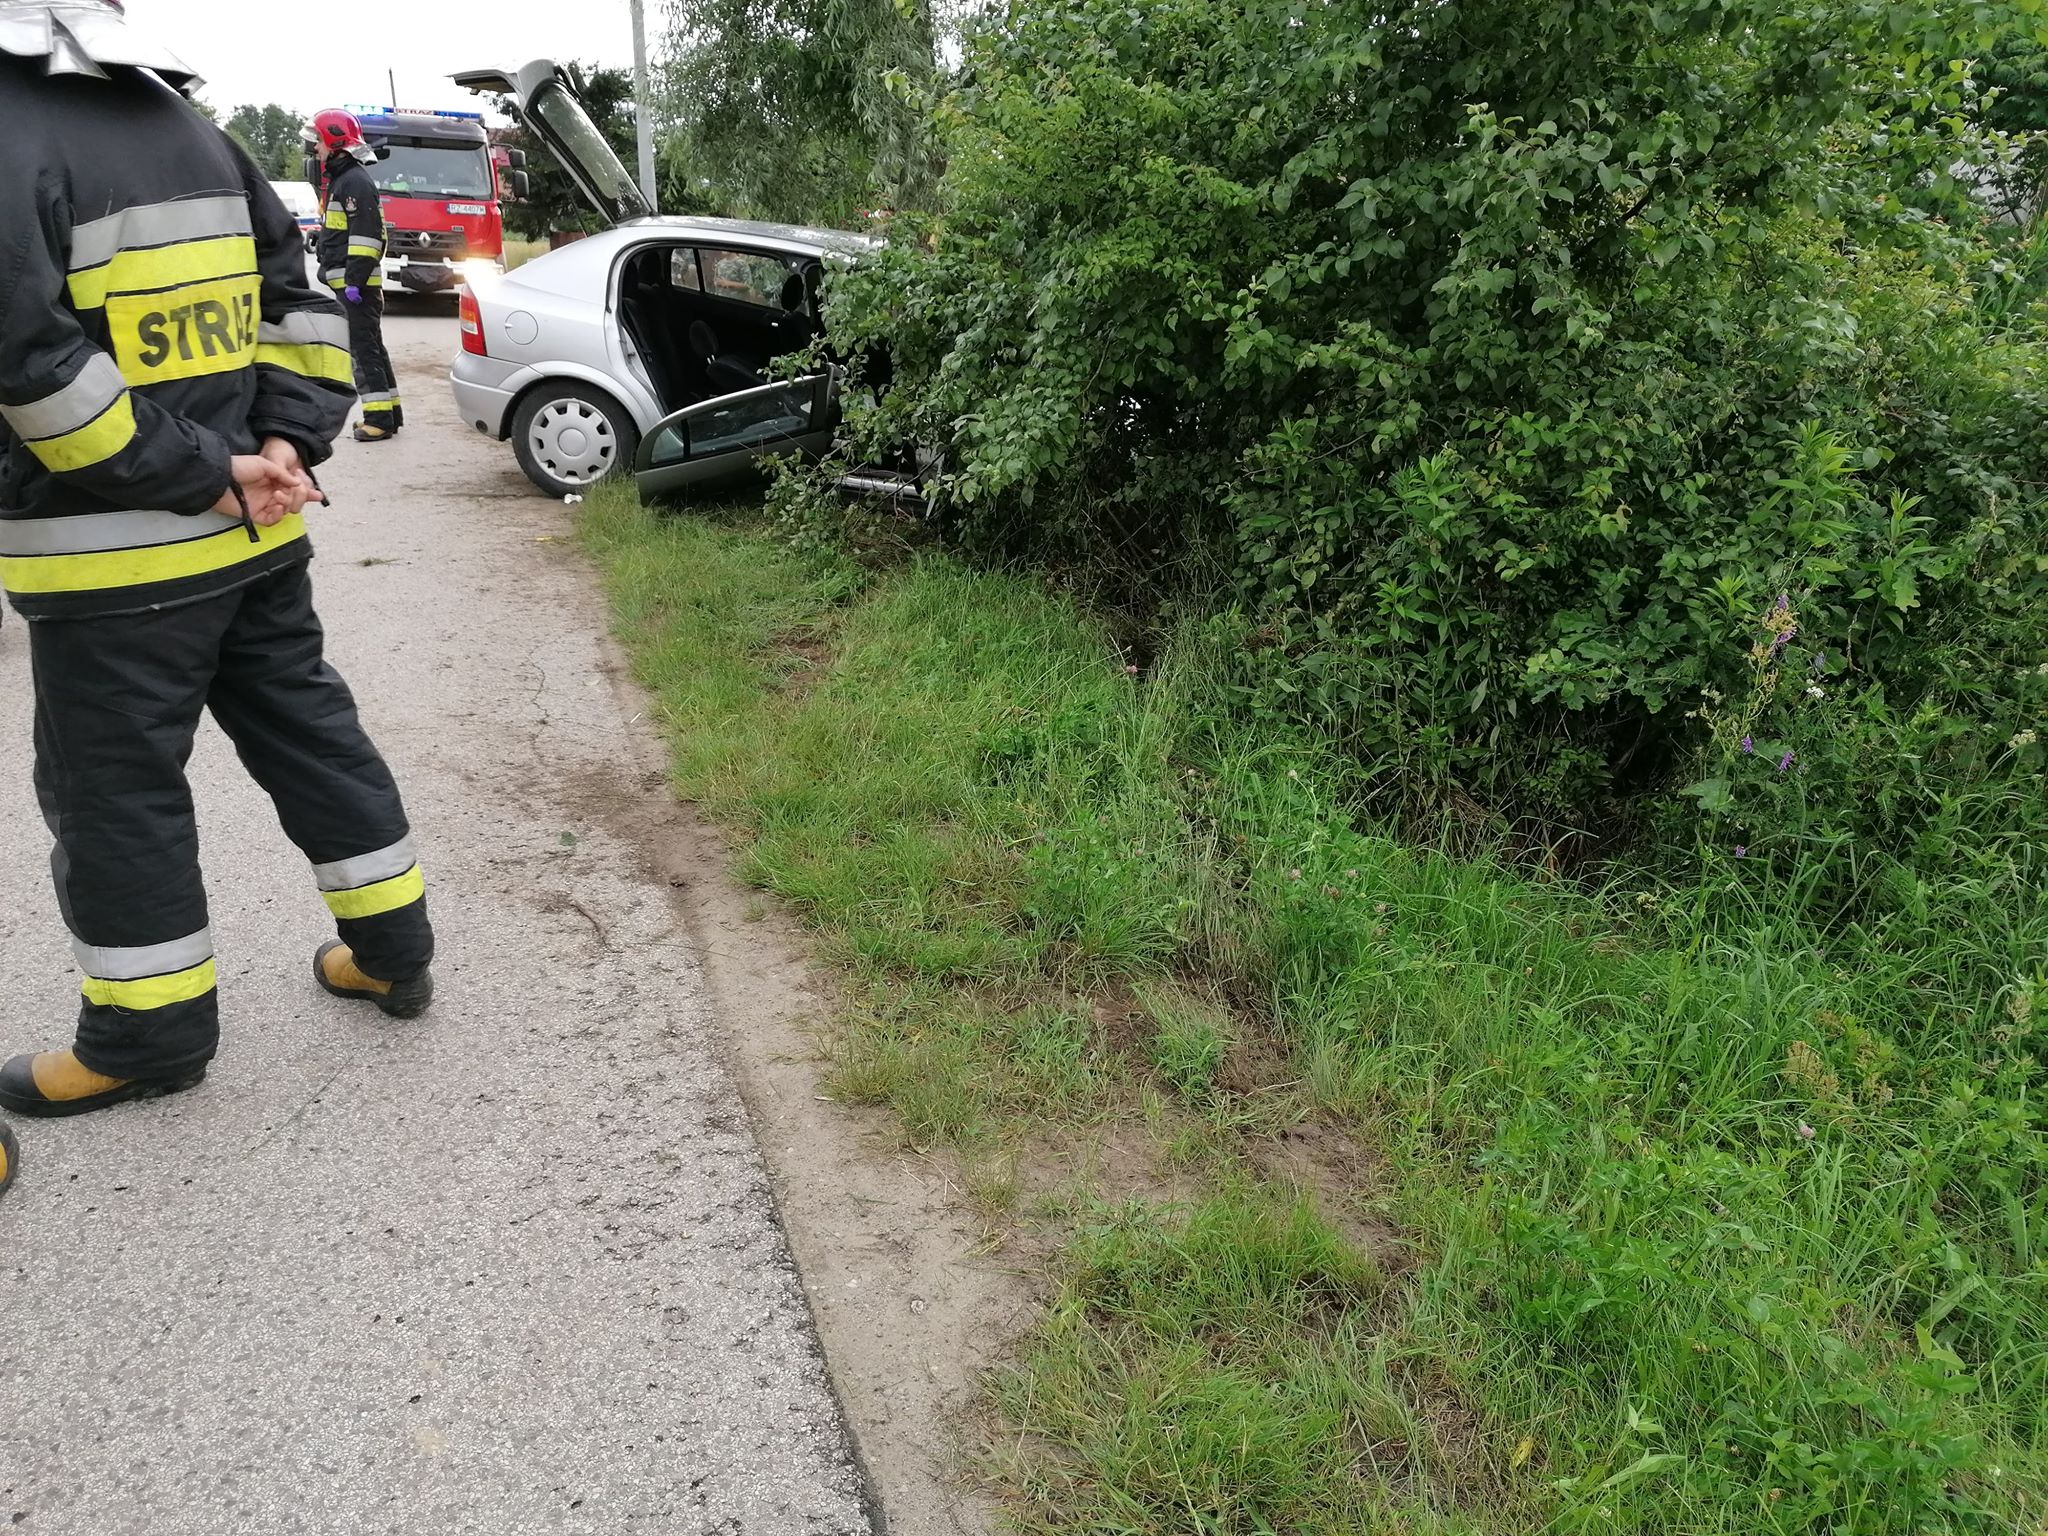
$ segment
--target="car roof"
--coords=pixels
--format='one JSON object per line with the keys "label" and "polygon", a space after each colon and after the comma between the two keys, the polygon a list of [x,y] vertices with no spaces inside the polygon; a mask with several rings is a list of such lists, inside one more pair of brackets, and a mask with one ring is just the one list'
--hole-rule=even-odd
{"label": "car roof", "polygon": [[854,257],[874,251],[884,243],[876,236],[857,232],[706,216],[652,216],[632,220],[615,227],[614,234],[643,234],[654,231],[687,236],[737,239],[803,254]]}
{"label": "car roof", "polygon": [[622,248],[661,239],[741,242],[794,256],[855,258],[880,248],[884,242],[876,236],[787,225],[709,217],[651,216],[622,223],[544,254],[517,269],[504,280],[510,286],[532,288],[567,297],[586,298],[605,289],[610,268]]}

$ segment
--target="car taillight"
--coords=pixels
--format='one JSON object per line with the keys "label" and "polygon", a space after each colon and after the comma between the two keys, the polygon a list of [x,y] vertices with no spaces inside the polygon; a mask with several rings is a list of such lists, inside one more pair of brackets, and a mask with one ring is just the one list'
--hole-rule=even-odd
{"label": "car taillight", "polygon": [[474,355],[489,356],[481,324],[480,307],[472,292],[465,288],[459,293],[459,318],[463,351]]}

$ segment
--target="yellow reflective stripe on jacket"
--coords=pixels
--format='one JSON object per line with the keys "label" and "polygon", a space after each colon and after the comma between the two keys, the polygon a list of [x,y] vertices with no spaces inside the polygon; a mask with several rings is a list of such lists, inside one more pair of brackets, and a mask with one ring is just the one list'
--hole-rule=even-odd
{"label": "yellow reflective stripe on jacket", "polygon": [[127,389],[116,363],[104,353],[94,352],[67,384],[36,400],[12,405],[0,404],[0,417],[20,440],[57,438],[87,425],[103,414]]}
{"label": "yellow reflective stripe on jacket", "polygon": [[131,444],[137,433],[132,397],[124,390],[98,418],[77,430],[55,437],[27,442],[27,446],[39,461],[53,473],[64,473],[89,467],[113,457]]}
{"label": "yellow reflective stripe on jacket", "polygon": [[399,909],[422,899],[425,892],[423,872],[416,865],[402,875],[351,890],[323,892],[323,898],[334,917],[346,920],[373,917]]}
{"label": "yellow reflective stripe on jacket", "polygon": [[337,208],[328,208],[325,217],[325,228],[331,230],[346,231],[348,227],[348,216],[344,209]]}
{"label": "yellow reflective stripe on jacket", "polygon": [[73,227],[70,246],[70,269],[74,274],[104,265],[123,249],[147,249],[211,238],[254,233],[246,195],[232,193],[194,198],[182,198],[155,204],[139,204]]}
{"label": "yellow reflective stripe on jacket", "polygon": [[68,283],[74,306],[80,309],[104,308],[110,294],[148,294],[214,279],[254,276],[259,270],[252,236],[233,235],[149,249],[120,251],[104,265],[71,274]]}
{"label": "yellow reflective stripe on jacket", "polygon": [[384,241],[356,237],[351,239],[348,248],[348,254],[352,257],[360,257],[381,258],[384,252]]}
{"label": "yellow reflective stripe on jacket", "polygon": [[255,358],[256,364],[278,367],[303,377],[349,385],[353,383],[352,361],[349,352],[323,344],[294,345],[271,343],[258,343]]}
{"label": "yellow reflective stripe on jacket", "polygon": [[352,386],[353,379],[347,318],[338,313],[297,311],[288,313],[276,322],[262,322],[258,329],[256,363],[284,369],[305,378]]}
{"label": "yellow reflective stripe on jacket", "polygon": [[153,1010],[204,997],[217,987],[216,962],[210,959],[188,969],[137,980],[103,980],[87,977],[82,984],[83,997],[91,1004],[131,1011]]}
{"label": "yellow reflective stripe on jacket", "polygon": [[206,537],[148,547],[42,556],[0,556],[0,585],[13,594],[48,594],[97,591],[169,581],[224,570],[306,536],[303,515],[292,514],[273,527],[258,529],[258,540],[250,541],[244,524],[219,517],[221,532]]}

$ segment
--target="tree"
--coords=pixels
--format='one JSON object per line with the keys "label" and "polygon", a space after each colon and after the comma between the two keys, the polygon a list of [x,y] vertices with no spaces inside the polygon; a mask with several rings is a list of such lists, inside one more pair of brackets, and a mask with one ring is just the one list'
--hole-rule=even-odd
{"label": "tree", "polygon": [[302,176],[302,118],[290,109],[274,103],[265,106],[245,105],[236,108],[225,124],[226,132],[239,142],[267,177],[274,180],[299,180]]}
{"label": "tree", "polygon": [[931,110],[947,75],[942,60],[988,7],[980,0],[692,0],[673,9],[666,86],[669,109],[715,202],[729,212],[841,225],[876,207],[925,208],[933,205],[942,164]]}

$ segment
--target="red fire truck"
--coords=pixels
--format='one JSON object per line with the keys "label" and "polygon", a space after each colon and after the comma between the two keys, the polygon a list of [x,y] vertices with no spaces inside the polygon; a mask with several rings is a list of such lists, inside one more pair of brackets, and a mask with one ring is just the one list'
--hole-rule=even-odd
{"label": "red fire truck", "polygon": [[[387,235],[385,281],[422,294],[454,290],[469,272],[482,268],[502,270],[503,232],[501,204],[527,194],[524,152],[492,146],[482,114],[466,111],[398,109],[350,106],[378,160],[369,169],[380,190]],[[325,200],[325,169],[309,128],[305,130],[307,177]]]}

